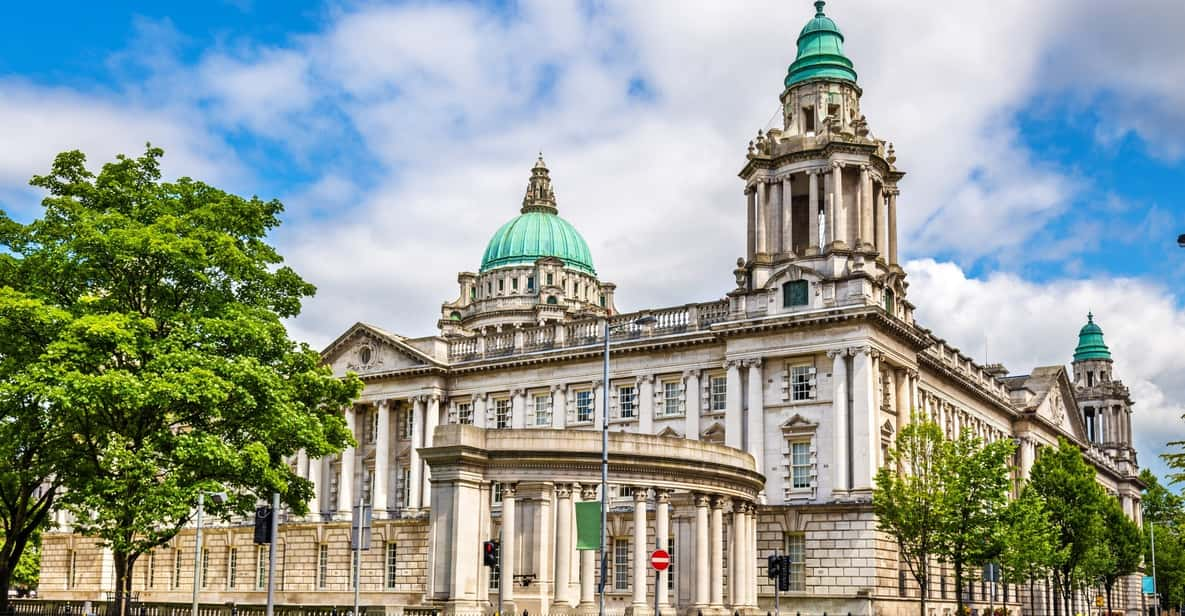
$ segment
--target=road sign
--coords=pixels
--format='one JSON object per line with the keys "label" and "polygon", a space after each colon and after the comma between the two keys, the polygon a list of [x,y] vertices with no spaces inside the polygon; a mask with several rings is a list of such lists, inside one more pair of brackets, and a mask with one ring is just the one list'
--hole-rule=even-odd
{"label": "road sign", "polygon": [[669,553],[663,550],[656,550],[651,554],[650,563],[653,568],[660,571],[665,570],[669,567],[670,561],[670,557]]}

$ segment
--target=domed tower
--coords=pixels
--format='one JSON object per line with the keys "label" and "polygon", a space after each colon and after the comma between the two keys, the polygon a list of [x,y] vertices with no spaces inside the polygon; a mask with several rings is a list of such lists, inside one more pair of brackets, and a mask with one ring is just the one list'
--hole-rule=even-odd
{"label": "domed tower", "polygon": [[754,315],[853,305],[878,305],[891,315],[912,323],[912,305],[905,300],[905,274],[898,264],[896,216],[897,183],[905,174],[896,168],[893,146],[873,136],[859,106],[862,93],[852,61],[843,53],[844,36],[834,21],[824,13],[824,1],[817,1],[814,14],[797,37],[797,56],[789,67],[780,97],[781,126],[762,131],[749,144],[747,162],[739,174],[745,183],[748,230],[746,256],[736,264],[737,289],[731,293],[734,312]]}
{"label": "domed tower", "polygon": [[1113,358],[1104,340],[1102,328],[1094,322],[1092,313],[1088,313],[1088,322],[1080,329],[1078,343],[1073,356],[1072,368],[1077,398],[1089,441],[1120,462],[1129,461],[1134,469],[1136,464],[1136,453],[1132,446],[1131,425],[1131,410],[1132,404],[1129,389],[1112,376]]}
{"label": "domed tower", "polygon": [[466,335],[486,329],[500,329],[504,326],[533,325],[555,321],[614,313],[613,294],[616,285],[598,280],[587,243],[571,224],[559,216],[548,168],[541,154],[533,167],[519,214],[498,229],[488,243],[478,273],[463,272],[458,276],[460,298],[442,305],[442,317],[438,324],[444,336]]}

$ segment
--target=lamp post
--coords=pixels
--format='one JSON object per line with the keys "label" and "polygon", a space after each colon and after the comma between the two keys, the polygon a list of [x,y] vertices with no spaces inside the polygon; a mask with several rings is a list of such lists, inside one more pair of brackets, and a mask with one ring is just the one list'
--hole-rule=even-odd
{"label": "lamp post", "polygon": [[212,501],[216,504],[223,504],[227,498],[226,493],[202,490],[198,494],[197,508],[195,519],[195,550],[192,599],[192,616],[199,616],[199,592],[202,574],[201,567],[202,551],[202,519],[204,507],[204,499],[207,493],[211,496]]}
{"label": "lamp post", "polygon": [[599,604],[599,616],[605,616],[605,594],[607,575],[607,554],[606,545],[608,494],[608,438],[609,416],[609,365],[611,332],[615,329],[632,325],[641,326],[651,325],[657,321],[653,316],[647,315],[629,322],[613,326],[607,316],[604,322],[603,371],[602,388],[602,455],[601,482],[600,569],[600,581],[598,586]]}
{"label": "lamp post", "polygon": [[1185,234],[1182,234],[1178,236],[1177,241],[1179,246],[1183,248],[1185,248]]}

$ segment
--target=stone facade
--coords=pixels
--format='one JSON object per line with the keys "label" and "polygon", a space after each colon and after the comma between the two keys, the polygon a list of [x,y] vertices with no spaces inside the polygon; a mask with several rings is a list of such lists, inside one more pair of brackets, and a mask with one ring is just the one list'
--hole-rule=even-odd
{"label": "stone facade", "polygon": [[[361,602],[397,612],[408,606],[439,606],[460,614],[495,610],[492,571],[478,565],[478,546],[506,525],[505,497],[522,502],[502,541],[517,548],[516,574],[533,576],[515,603],[533,614],[588,610],[591,556],[575,554],[569,501],[596,497],[600,476],[569,474],[562,461],[588,455],[586,440],[607,421],[617,452],[610,480],[608,609],[612,613],[646,614],[656,589],[643,555],[665,543],[674,559],[663,613],[766,612],[775,601],[764,559],[777,552],[795,557],[795,589],[781,597],[781,609],[799,613],[916,614],[918,590],[898,562],[896,544],[877,529],[870,503],[873,479],[895,435],[916,414],[933,419],[952,437],[969,431],[988,440],[1011,438],[1019,445],[1013,467],[1018,486],[1040,451],[1064,438],[1082,448],[1104,486],[1138,522],[1141,483],[1130,431],[1131,397],[1113,377],[1110,355],[1012,376],[1000,365],[981,365],[917,323],[897,245],[898,184],[903,178],[891,144],[873,135],[859,107],[862,92],[848,72],[811,71],[809,39],[828,38],[842,56],[842,36],[820,9],[801,36],[796,76],[779,95],[783,126],[758,132],[743,162],[736,217],[747,225],[747,243],[721,300],[619,314],[614,307],[614,285],[598,280],[588,262],[577,269],[555,255],[460,275],[460,298],[443,304],[438,336],[410,338],[359,322],[323,350],[324,360],[336,373],[357,372],[367,384],[359,402],[343,412],[359,444],[333,459],[293,458],[293,469],[316,485],[310,516],[280,525],[280,602],[349,604],[348,515],[356,501],[374,504],[376,546],[363,557]],[[97,599],[111,589],[109,557],[61,524],[45,536],[41,596]],[[262,602],[249,527],[217,524],[206,532],[207,569],[203,601]],[[135,592],[147,600],[188,601],[194,566],[192,533],[185,532],[139,567]],[[557,206],[542,158],[533,169],[523,210],[554,216]],[[990,601],[1016,612],[1051,613],[1045,593],[1009,586]],[[763,478],[750,494],[726,481],[713,484],[702,469],[718,458]],[[545,450],[547,455],[509,468],[488,461],[509,455],[500,443],[521,433],[523,451]],[[952,613],[956,593],[947,571],[932,589],[932,615]],[[1141,598],[1133,575],[1116,604],[1129,615],[1139,611]],[[974,582],[968,590],[976,610],[987,608],[987,583]],[[462,449],[484,461],[462,474],[453,457]],[[607,331],[611,348],[608,380],[601,370]],[[623,460],[638,460],[651,474],[638,476]],[[236,560],[234,586],[228,579],[232,549]],[[667,452],[660,466],[646,450]]]}

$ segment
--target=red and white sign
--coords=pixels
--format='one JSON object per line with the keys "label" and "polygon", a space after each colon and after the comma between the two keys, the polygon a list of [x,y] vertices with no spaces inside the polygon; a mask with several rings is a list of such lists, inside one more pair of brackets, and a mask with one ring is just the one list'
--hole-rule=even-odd
{"label": "red and white sign", "polygon": [[670,561],[670,554],[664,550],[655,550],[650,557],[650,563],[653,568],[660,571],[665,570],[669,567]]}

